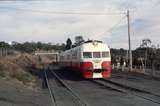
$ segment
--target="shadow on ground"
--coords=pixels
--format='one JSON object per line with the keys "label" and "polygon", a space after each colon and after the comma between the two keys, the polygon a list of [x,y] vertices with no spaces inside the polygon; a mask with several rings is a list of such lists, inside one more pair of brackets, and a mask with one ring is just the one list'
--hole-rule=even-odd
{"label": "shadow on ground", "polygon": [[[81,74],[76,71],[78,70],[73,70],[70,68],[62,68],[56,69],[52,68],[54,69],[46,68],[41,69],[33,67],[32,67],[30,71],[31,74],[36,77],[41,81],[41,85],[42,89],[47,89],[47,87],[48,89],[45,75],[45,71],[46,73],[49,81],[50,80],[55,79],[55,77],[52,73],[51,71],[53,71],[63,80],[79,81],[82,81],[87,80],[83,78]],[[58,64],[52,64],[49,66],[56,67],[58,66],[59,68]]]}
{"label": "shadow on ground", "polygon": [[77,70],[74,70],[70,68],[61,68],[57,70],[51,70],[49,71],[54,71],[62,80],[66,80],[77,81],[81,81],[85,80],[80,73],[79,74]]}

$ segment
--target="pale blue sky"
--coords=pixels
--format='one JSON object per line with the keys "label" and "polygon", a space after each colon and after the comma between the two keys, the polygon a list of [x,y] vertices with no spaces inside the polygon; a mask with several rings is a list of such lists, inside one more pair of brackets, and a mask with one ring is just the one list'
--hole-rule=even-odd
{"label": "pale blue sky", "polygon": [[[56,43],[64,43],[69,36],[74,41],[74,36],[81,35],[86,39],[96,39],[101,40],[107,43],[114,48],[128,48],[127,27],[127,23],[126,14],[118,14],[121,13],[125,13],[129,8],[131,15],[131,34],[132,48],[134,49],[140,45],[142,39],[146,38],[150,38],[154,44],[160,44],[159,36],[160,28],[160,12],[159,14],[160,9],[159,0],[39,0],[19,1],[10,1],[0,1],[0,40],[7,41],[7,42],[14,41],[22,42],[29,41],[38,41]],[[92,15],[76,14],[78,13],[95,13],[97,14],[102,13],[106,13],[106,15]],[[69,13],[76,13],[74,14],[67,14]]]}

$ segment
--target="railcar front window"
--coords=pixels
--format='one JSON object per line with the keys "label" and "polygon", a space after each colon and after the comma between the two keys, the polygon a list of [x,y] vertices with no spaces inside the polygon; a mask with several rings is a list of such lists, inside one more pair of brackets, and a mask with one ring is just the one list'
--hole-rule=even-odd
{"label": "railcar front window", "polygon": [[92,58],[92,56],[91,52],[83,52],[83,58]]}
{"label": "railcar front window", "polygon": [[93,57],[96,58],[101,58],[100,52],[93,52]]}
{"label": "railcar front window", "polygon": [[104,58],[109,57],[109,52],[102,52],[102,57]]}

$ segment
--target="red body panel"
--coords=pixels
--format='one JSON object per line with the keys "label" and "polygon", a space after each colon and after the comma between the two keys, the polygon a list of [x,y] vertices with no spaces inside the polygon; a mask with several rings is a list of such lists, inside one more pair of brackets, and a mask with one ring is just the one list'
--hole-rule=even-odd
{"label": "red body panel", "polygon": [[104,72],[103,70],[102,74],[104,78],[109,78],[111,75],[111,62],[109,61],[106,61],[102,62],[102,69],[104,69]]}
{"label": "red body panel", "polygon": [[[64,64],[63,62],[64,66],[70,67],[75,70],[80,72],[84,78],[88,79],[89,78],[93,78],[93,73],[95,72],[95,68],[94,70],[92,62],[64,62]],[[102,68],[98,70],[101,70],[102,78],[109,78],[111,75],[111,62],[109,61],[105,61],[103,62],[102,62],[101,66]]]}
{"label": "red body panel", "polygon": [[93,64],[90,62],[81,62],[80,65],[80,71],[82,74],[84,78],[92,78],[93,70]]}
{"label": "red body panel", "polygon": [[[80,65],[80,71],[83,75],[84,78],[93,78],[93,74],[95,70],[93,67],[93,66],[92,62],[81,62]],[[109,61],[105,61],[103,62],[102,63],[102,68],[100,69],[102,74],[102,77],[105,78],[109,78],[111,75],[111,62]]]}

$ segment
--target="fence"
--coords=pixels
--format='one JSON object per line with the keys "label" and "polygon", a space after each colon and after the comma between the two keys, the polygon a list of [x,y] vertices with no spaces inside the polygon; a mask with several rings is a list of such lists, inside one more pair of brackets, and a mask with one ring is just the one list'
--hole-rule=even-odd
{"label": "fence", "polygon": [[[150,69],[148,68],[144,69],[141,67],[134,67],[132,70],[132,72],[144,73],[143,74],[151,76],[160,78],[160,70],[155,68],[154,69]],[[120,71],[129,72],[129,68],[128,67],[120,66],[112,66],[112,68],[114,71],[119,70]]]}
{"label": "fence", "polygon": [[2,57],[14,54],[14,50],[7,48],[0,48],[0,57]]}

